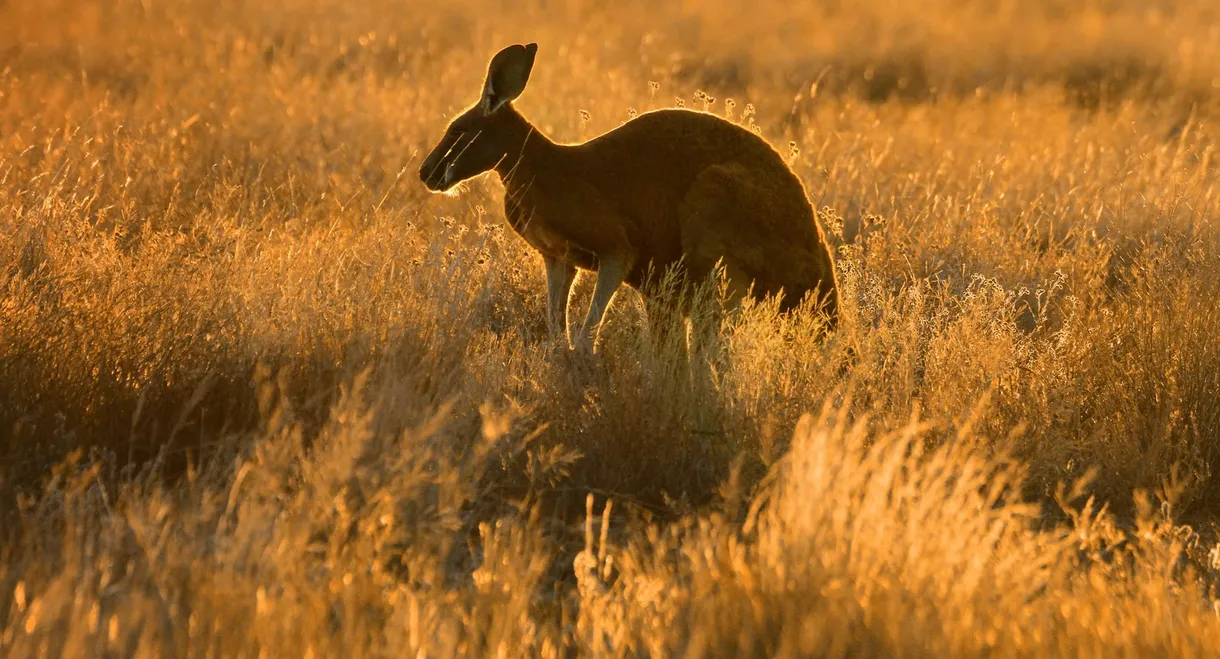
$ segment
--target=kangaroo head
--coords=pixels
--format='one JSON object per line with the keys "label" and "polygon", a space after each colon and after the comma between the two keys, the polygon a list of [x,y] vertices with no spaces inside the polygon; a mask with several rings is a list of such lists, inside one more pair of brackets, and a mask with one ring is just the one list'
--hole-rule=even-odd
{"label": "kangaroo head", "polygon": [[519,119],[507,106],[523,92],[530,74],[537,50],[537,44],[531,43],[526,45],[512,45],[502,50],[492,58],[479,102],[453,120],[438,143],[424,160],[420,170],[420,178],[429,189],[435,191],[447,190],[458,183],[493,169],[514,149],[521,149],[523,136],[519,134]]}

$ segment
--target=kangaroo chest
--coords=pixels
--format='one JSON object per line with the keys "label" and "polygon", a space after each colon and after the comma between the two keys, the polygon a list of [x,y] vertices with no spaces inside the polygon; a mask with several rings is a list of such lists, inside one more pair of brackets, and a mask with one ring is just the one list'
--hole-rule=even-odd
{"label": "kangaroo chest", "polygon": [[579,243],[575,237],[564,231],[562,226],[551,221],[544,208],[522,204],[513,204],[506,201],[506,216],[512,229],[542,254],[570,263],[587,270],[597,270],[597,256],[592,248]]}

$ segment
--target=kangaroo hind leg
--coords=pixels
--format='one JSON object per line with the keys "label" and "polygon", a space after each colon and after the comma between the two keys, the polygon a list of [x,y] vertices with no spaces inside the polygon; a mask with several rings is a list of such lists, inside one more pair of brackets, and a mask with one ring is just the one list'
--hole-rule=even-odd
{"label": "kangaroo hind leg", "polygon": [[767,258],[756,239],[750,240],[747,214],[751,210],[743,207],[743,179],[749,176],[748,170],[738,165],[717,165],[704,170],[697,178],[685,196],[679,210],[679,224],[683,253],[688,274],[693,284],[700,284],[719,267],[723,269],[728,289],[728,302],[734,304],[746,296],[760,273],[755,264]]}
{"label": "kangaroo hind leg", "polygon": [[[782,292],[781,309],[787,310],[797,305],[807,293],[817,291],[822,300],[834,295],[835,287],[832,262],[809,205],[803,194],[759,172],[738,164],[710,166],[699,175],[685,197],[680,212],[680,226],[683,250],[693,276],[705,277],[718,260],[722,260],[729,283],[730,300],[739,300],[748,293],[757,299]],[[829,299],[832,314],[834,299]]]}

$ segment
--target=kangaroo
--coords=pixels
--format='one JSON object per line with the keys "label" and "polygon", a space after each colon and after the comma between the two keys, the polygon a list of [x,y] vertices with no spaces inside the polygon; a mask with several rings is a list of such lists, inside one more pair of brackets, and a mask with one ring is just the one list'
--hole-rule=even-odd
{"label": "kangaroo", "polygon": [[765,139],[733,123],[706,112],[679,109],[651,110],[584,144],[560,144],[548,139],[511,105],[526,87],[537,53],[537,44],[511,45],[492,57],[479,101],[452,121],[437,145],[423,161],[419,174],[425,186],[435,192],[445,191],[462,181],[495,170],[505,187],[505,213],[510,226],[543,256],[547,286],[547,325],[552,338],[562,335],[568,343],[568,301],[577,268],[598,273],[592,301],[575,346],[593,351],[604,316],[618,288],[625,283],[640,290],[647,275],[680,264],[691,282],[707,276],[721,263],[733,297],[781,295],[781,309],[790,310],[812,292],[830,331],[838,324],[838,293],[833,258],[802,183]]}

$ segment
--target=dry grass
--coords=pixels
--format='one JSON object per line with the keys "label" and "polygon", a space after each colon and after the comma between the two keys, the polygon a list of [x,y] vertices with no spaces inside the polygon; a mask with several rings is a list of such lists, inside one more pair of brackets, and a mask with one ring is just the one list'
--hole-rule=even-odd
{"label": "dry grass", "polygon": [[[12,0],[0,4],[0,651],[4,656],[724,656],[1201,656],[1220,642],[1214,523],[1220,519],[1220,229],[1215,146],[1220,127],[1220,16],[1210,2],[955,1],[819,3],[803,10],[764,0],[743,11],[734,3],[454,2]],[[693,328],[708,335],[695,372],[647,327],[638,295],[622,294],[608,316],[602,357],[589,364],[556,355],[546,339],[541,261],[502,224],[498,183],[477,180],[458,197],[426,195],[413,170],[448,116],[473,100],[490,54],[507,42],[539,41],[538,67],[519,106],[557,139],[580,140],[676,98],[755,126],[791,157],[835,242],[844,290],[844,330],[821,342],[813,318],[754,304],[713,327],[699,314]],[[695,308],[717,303],[709,285]]]}

